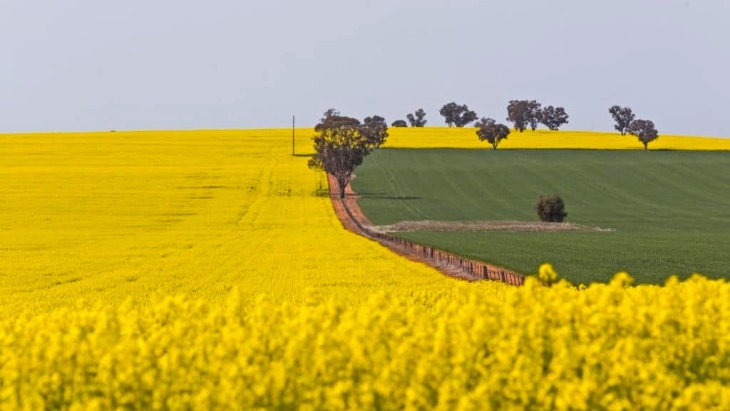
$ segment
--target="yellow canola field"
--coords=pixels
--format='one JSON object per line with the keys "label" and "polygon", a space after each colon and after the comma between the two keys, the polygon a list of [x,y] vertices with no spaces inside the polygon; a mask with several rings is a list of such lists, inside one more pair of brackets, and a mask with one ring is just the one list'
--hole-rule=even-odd
{"label": "yellow canola field", "polygon": [[63,309],[36,316],[0,320],[0,409],[276,410],[606,410],[730,410],[730,283],[694,277],[683,284],[671,279],[665,287],[647,286],[625,288],[628,275],[618,274],[610,284],[595,284],[582,291],[561,283],[547,289],[531,277],[525,287],[507,289],[502,303],[465,284],[459,283],[461,298],[440,300],[431,310],[395,294],[377,294],[355,307],[343,297],[292,304],[259,299],[248,310],[235,292],[225,306],[211,307],[200,300],[166,297],[139,311],[131,307]]}
{"label": "yellow canola field", "polygon": [[296,156],[291,156],[291,130],[232,130],[228,131],[122,132],[0,135],[2,162],[0,169],[0,315],[15,315],[25,310],[35,313],[62,307],[73,307],[79,298],[116,307],[130,297],[144,304],[151,295],[189,295],[220,304],[234,286],[250,297],[266,292],[276,301],[301,301],[309,292],[327,297],[336,294],[356,303],[383,288],[426,301],[451,292],[456,283],[425,265],[409,262],[373,242],[343,230],[326,195],[326,178],[307,168],[308,153],[312,153],[311,130],[299,130]]}
{"label": "yellow canola field", "polygon": [[[617,132],[613,133],[582,131],[552,131],[539,129],[534,131],[527,130],[522,133],[512,130],[507,139],[499,144],[498,149],[628,149],[643,150],[643,144],[634,136],[628,135],[622,136]],[[455,128],[435,127],[423,128],[389,128],[390,135],[384,147],[401,148],[471,148],[492,149],[488,142],[479,141],[474,127]],[[648,144],[649,150],[730,150],[730,138],[720,138],[666,135],[660,134],[658,139]]]}
{"label": "yellow canola field", "polygon": [[[291,130],[211,131],[10,135],[0,136],[3,157],[0,172],[0,409],[148,409],[152,410],[353,409],[410,410],[635,409],[730,410],[730,282],[694,277],[682,284],[671,278],[665,286],[626,287],[628,276],[619,273],[612,283],[575,288],[561,282],[548,289],[532,278],[521,288],[486,282],[471,284],[449,279],[425,266],[404,260],[372,242],[345,231],[337,221],[328,198],[321,195],[325,178],[306,169],[310,130],[300,130],[296,156],[291,156]],[[391,144],[412,133],[425,141],[431,130],[393,130]],[[543,266],[539,276],[546,280],[555,277],[550,267]],[[441,136],[467,132],[449,130]]]}

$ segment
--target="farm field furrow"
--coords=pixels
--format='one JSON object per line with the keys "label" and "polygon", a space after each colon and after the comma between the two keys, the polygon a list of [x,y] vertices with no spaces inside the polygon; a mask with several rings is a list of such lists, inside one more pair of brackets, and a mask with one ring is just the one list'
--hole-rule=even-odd
{"label": "farm field furrow", "polygon": [[[447,293],[454,283],[431,268],[405,260],[377,244],[345,231],[335,216],[329,198],[316,193],[326,182],[325,176],[306,169],[307,155],[291,156],[291,130],[250,130],[242,131],[135,132],[17,135],[2,135],[3,163],[0,173],[0,313],[37,312],[74,305],[78,299],[115,306],[132,296],[143,304],[152,295],[188,295],[221,302],[234,286],[250,297],[265,293],[276,300],[299,301],[308,293],[343,296],[356,302],[385,287],[398,293],[427,295]],[[297,141],[302,155],[311,152],[309,129]]]}

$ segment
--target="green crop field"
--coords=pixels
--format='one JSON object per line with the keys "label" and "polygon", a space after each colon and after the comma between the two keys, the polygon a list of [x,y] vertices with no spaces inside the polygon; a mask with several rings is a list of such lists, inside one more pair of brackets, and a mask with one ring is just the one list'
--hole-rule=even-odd
{"label": "green crop field", "polygon": [[394,235],[525,273],[533,273],[542,262],[551,262],[559,273],[575,283],[607,280],[617,271],[626,270],[640,283],[662,283],[669,275],[676,274],[683,278],[695,272],[716,278],[730,276],[730,152],[666,151],[536,150],[397,149],[381,149],[372,154],[356,171],[357,177],[352,183],[353,189],[362,195],[358,204],[376,226],[418,220],[453,221],[538,221],[534,208],[540,194],[560,193],[565,201],[568,214],[566,221],[581,226],[580,230],[555,232],[469,231],[397,231]]}

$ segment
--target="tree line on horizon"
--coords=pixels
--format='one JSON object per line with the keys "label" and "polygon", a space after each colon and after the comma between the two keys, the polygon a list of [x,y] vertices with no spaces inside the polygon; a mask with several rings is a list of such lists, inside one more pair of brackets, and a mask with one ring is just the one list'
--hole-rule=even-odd
{"label": "tree line on horizon", "polygon": [[[543,108],[541,104],[534,100],[511,100],[507,106],[508,116],[506,120],[513,123],[515,130],[522,132],[529,126],[534,132],[538,124],[543,124],[551,130],[558,130],[561,125],[568,123],[568,115],[563,107],[548,106]],[[462,127],[479,120],[477,113],[469,109],[467,105],[460,105],[455,102],[451,102],[444,105],[439,112],[449,127]],[[392,127],[415,127],[424,127],[426,123],[424,110],[420,108],[413,113],[407,114],[408,122],[401,119],[391,122]],[[482,117],[481,123],[489,122],[487,118]]]}
{"label": "tree line on horizon", "polygon": [[[568,123],[569,116],[564,107],[544,106],[535,100],[510,100],[507,107],[508,114],[506,121],[512,123],[514,130],[522,132],[529,127],[534,132],[540,123],[552,131],[558,130],[561,126]],[[439,112],[449,127],[461,128],[473,122],[477,130],[477,136],[482,141],[486,141],[495,149],[510,133],[510,128],[494,119],[484,117],[480,119],[475,111],[471,110],[464,104],[460,105],[455,102],[451,102],[444,105]],[[658,138],[658,133],[652,120],[636,119],[631,108],[614,105],[607,110],[615,122],[614,128],[623,135],[630,134],[636,136],[643,145],[645,150],[649,149],[648,144]],[[426,126],[425,111],[420,108],[413,113],[407,114],[408,123],[403,120],[397,120],[392,123],[391,127],[408,127],[409,122],[411,127],[422,127]]]}
{"label": "tree line on horizon", "polygon": [[[338,184],[340,198],[345,198],[345,189],[351,180],[355,168],[362,164],[365,157],[384,143],[388,136],[388,127],[384,118],[377,115],[366,117],[362,122],[355,118],[341,115],[336,109],[328,109],[314,129],[316,134],[313,138],[315,153],[308,163],[309,168],[324,171],[334,176]],[[512,123],[515,131],[524,132],[528,127],[534,131],[540,123],[552,130],[558,130],[561,125],[568,123],[568,115],[564,108],[550,105],[545,107],[535,100],[511,100],[507,107],[507,121]],[[440,111],[449,127],[463,127],[473,122],[479,141],[486,141],[495,149],[511,132],[509,127],[491,118],[483,117],[479,120],[475,111],[469,109],[468,106],[451,102],[444,105]],[[636,136],[647,151],[649,142],[658,139],[658,132],[651,120],[636,119],[631,108],[615,105],[609,108],[609,112],[616,123],[613,127],[622,135],[630,134]],[[421,108],[406,116],[412,127],[424,127],[427,123],[425,110]],[[407,127],[405,120],[396,120],[391,127]]]}

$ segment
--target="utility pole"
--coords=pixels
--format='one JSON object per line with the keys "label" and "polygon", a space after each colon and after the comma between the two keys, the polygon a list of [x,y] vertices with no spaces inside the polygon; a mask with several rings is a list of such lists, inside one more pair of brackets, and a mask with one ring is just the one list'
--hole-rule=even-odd
{"label": "utility pole", "polygon": [[296,120],[296,117],[295,116],[291,116],[291,155],[294,155],[294,139],[295,129],[294,125]]}

